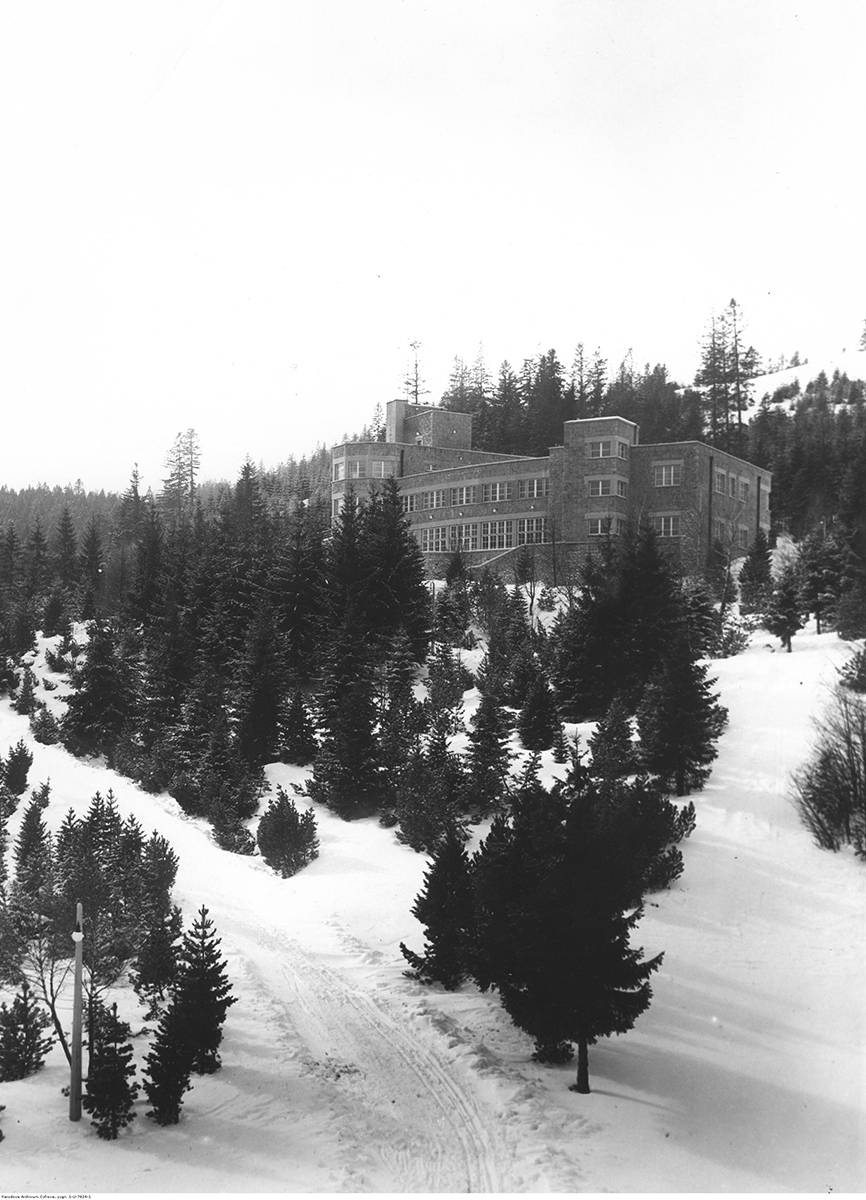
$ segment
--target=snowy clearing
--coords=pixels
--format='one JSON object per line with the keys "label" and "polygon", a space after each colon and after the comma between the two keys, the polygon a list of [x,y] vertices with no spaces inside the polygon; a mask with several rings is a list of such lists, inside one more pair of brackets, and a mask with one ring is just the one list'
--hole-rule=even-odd
{"label": "snowy clearing", "polygon": [[[50,777],[53,793],[46,819],[55,829],[69,806],[83,812],[95,790],[114,789],[120,811],[165,834],[181,858],[176,893],[187,917],[206,902],[222,938],[238,1002],[228,1013],[221,1073],[193,1081],[179,1126],[162,1130],[144,1118],[145,1100],[138,1100],[139,1119],[114,1143],[100,1142],[86,1119],[70,1124],[61,1090],[69,1075],[57,1047],[39,1075],[2,1086],[1,1184],[8,1191],[195,1192],[862,1191],[866,1182],[866,1046],[862,998],[866,985],[862,940],[866,911],[866,870],[847,853],[832,855],[815,848],[787,798],[788,776],[809,752],[811,716],[823,706],[826,688],[851,649],[834,635],[799,634],[790,655],[769,650],[775,641],[760,631],[747,653],[712,666],[731,717],[709,785],[696,799],[697,831],[684,846],[686,873],[671,891],[653,897],[638,937],[649,954],[666,951],[651,1007],[629,1035],[601,1042],[589,1054],[593,1094],[582,1097],[568,1091],[574,1067],[542,1067],[530,1062],[531,1041],[512,1026],[493,995],[428,989],[404,978],[400,939],[420,949],[421,929],[409,914],[426,862],[373,820],[345,823],[318,809],[321,858],[294,878],[280,881],[260,860],[233,856],[214,847],[205,823],[186,817],[168,796],[151,797],[101,765],[31,741],[26,720],[0,704],[0,751],[24,736],[34,753],[31,786]],[[143,1024],[133,993],[123,988],[119,1004],[137,1032]],[[286,784],[304,778],[299,768],[272,766],[268,778]],[[10,822],[13,837],[24,803]]]}

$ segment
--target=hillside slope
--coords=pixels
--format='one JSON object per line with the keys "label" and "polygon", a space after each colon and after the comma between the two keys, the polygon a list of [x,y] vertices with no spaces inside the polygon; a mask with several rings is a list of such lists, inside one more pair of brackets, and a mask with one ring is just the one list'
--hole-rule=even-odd
{"label": "hillside slope", "polygon": [[[121,811],[166,834],[181,858],[176,894],[187,915],[206,902],[221,934],[239,1002],[229,1013],[221,1073],[193,1083],[179,1127],[161,1131],[141,1116],[116,1144],[100,1143],[87,1123],[69,1124],[60,1090],[68,1073],[57,1049],[40,1075],[3,1087],[2,1181],[9,1191],[251,1192],[256,1191],[861,1191],[866,1181],[866,1056],[862,1009],[866,970],[861,949],[866,907],[866,871],[849,857],[816,850],[786,799],[788,774],[807,753],[811,714],[824,703],[824,686],[850,650],[832,635],[798,634],[793,655],[770,653],[765,634],[744,655],[714,665],[731,719],[710,784],[697,799],[698,829],[685,847],[686,875],[672,891],[655,897],[639,933],[648,953],[666,951],[652,1006],[628,1036],[604,1042],[591,1051],[592,1096],[568,1093],[573,1068],[538,1067],[530,1061],[531,1042],[512,1027],[493,996],[425,989],[404,978],[398,942],[420,943],[421,930],[408,913],[426,862],[372,820],[346,824],[319,810],[321,858],[291,881],[278,880],[260,860],[235,857],[215,848],[203,823],[185,817],[171,798],[149,796],[96,762],[78,762],[59,748],[34,745],[33,784],[50,777],[54,791],[48,819],[56,827],[69,805],[83,811],[94,791],[113,787]],[[26,721],[0,704],[0,749],[28,733]],[[285,782],[302,777],[299,769],[275,765],[269,777]],[[121,1005],[139,1030],[141,1014],[124,988]]]}

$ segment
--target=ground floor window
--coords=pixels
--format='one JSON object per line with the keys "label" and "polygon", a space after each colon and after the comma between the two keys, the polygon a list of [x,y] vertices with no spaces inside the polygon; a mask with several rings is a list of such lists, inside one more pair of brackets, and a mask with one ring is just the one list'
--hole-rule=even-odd
{"label": "ground floor window", "polygon": [[480,522],[480,548],[484,550],[512,548],[513,544],[513,521],[501,521]]}
{"label": "ground floor window", "polygon": [[521,518],[517,520],[517,545],[538,544],[547,542],[546,518],[542,517],[534,518]]}
{"label": "ground floor window", "polygon": [[665,538],[676,537],[680,537],[680,518],[679,514],[672,514],[668,515],[658,515],[654,517],[654,528],[657,536]]}

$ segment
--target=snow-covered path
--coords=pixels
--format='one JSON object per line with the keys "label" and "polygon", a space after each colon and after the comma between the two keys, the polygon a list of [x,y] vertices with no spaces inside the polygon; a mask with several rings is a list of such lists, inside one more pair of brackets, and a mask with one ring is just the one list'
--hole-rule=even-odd
{"label": "snow-covered path", "polygon": [[[176,892],[187,916],[206,902],[222,938],[239,1002],[229,1011],[221,1073],[193,1082],[180,1126],[162,1131],[141,1116],[117,1143],[99,1143],[86,1121],[71,1125],[59,1089],[66,1081],[65,1065],[57,1049],[41,1074],[4,1087],[0,1183],[9,1191],[208,1192],[863,1191],[866,1186],[866,956],[866,869],[849,855],[816,850],[787,798],[789,774],[808,754],[811,715],[823,704],[824,687],[850,650],[831,635],[800,634],[792,655],[772,654],[760,641],[742,656],[713,665],[731,718],[711,780],[696,802],[697,830],[685,847],[686,872],[675,888],[652,899],[637,939],[649,952],[666,951],[651,1007],[628,1036],[604,1041],[590,1051],[592,1095],[569,1093],[574,1067],[542,1067],[530,1062],[531,1042],[511,1025],[494,995],[426,989],[404,978],[398,942],[420,946],[420,929],[409,914],[426,863],[372,820],[346,824],[318,811],[322,856],[293,880],[279,880],[260,861],[218,851],[202,822],[184,817],[170,798],[149,796],[97,763],[76,761],[59,748],[36,746],[31,783],[52,779],[52,826],[70,805],[83,811],[94,791],[113,787],[121,810],[169,837],[181,861]],[[27,734],[27,723],[0,703],[0,750]],[[270,779],[288,784],[303,772],[275,765]],[[135,1028],[141,1025],[128,992],[122,995]]]}
{"label": "snow-covered path", "polygon": [[[26,1126],[4,1143],[3,1186],[23,1190],[353,1191],[488,1192],[532,1187],[499,1123],[496,1098],[485,1096],[471,1067],[457,1060],[425,1006],[423,990],[405,980],[394,934],[412,935],[411,905],[425,862],[371,821],[348,827],[325,812],[318,816],[331,851],[294,880],[280,880],[258,860],[225,854],[212,843],[204,823],[184,817],[170,798],[149,796],[99,764],[74,760],[61,749],[35,745],[31,781],[52,778],[53,798],[48,823],[55,825],[69,805],[83,811],[94,791],[113,788],[121,815],[133,814],[168,837],[181,859],[176,894],[187,914],[206,902],[218,926],[238,1001],[230,1013],[220,1074],[193,1082],[180,1127],[163,1131],[140,1119],[113,1147],[97,1142],[87,1124],[70,1126],[61,1097],[45,1110],[27,1102],[52,1081],[54,1095],[65,1080],[65,1064],[56,1049],[41,1075],[9,1086],[7,1134],[20,1109],[27,1110]],[[26,723],[4,706],[0,715],[0,745],[27,735]],[[364,918],[363,894],[373,906],[366,942],[344,926],[353,913]],[[61,1150],[63,1164],[45,1165],[45,1145]],[[391,935],[378,918],[384,904],[394,914]],[[286,781],[299,773],[276,766],[271,772]],[[122,1154],[122,1180],[116,1177],[118,1151]],[[376,945],[389,942],[388,959]]]}

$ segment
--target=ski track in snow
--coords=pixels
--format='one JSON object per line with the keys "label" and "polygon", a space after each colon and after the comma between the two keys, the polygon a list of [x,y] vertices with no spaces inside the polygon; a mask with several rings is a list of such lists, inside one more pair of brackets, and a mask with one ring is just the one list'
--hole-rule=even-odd
{"label": "ski track in snow", "polygon": [[275,1025],[289,1041],[301,1041],[301,1067],[325,1083],[343,1150],[345,1181],[353,1190],[383,1191],[399,1178],[407,1191],[468,1192],[501,1190],[500,1166],[511,1157],[495,1129],[491,1114],[468,1085],[457,1077],[452,1064],[407,1023],[407,1012],[396,1012],[392,1003],[364,992],[285,936],[273,930],[240,926],[231,920],[225,926],[226,941],[233,940],[249,989],[265,997]]}

